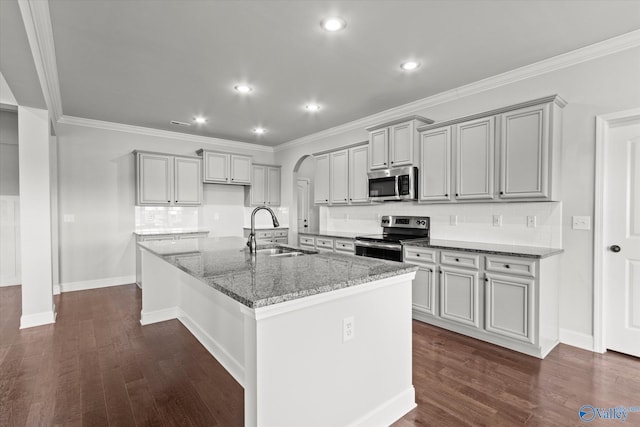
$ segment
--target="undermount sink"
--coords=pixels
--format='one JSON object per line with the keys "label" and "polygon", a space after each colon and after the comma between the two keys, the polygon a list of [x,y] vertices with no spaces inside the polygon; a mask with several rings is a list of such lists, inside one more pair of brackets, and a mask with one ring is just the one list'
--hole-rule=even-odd
{"label": "undermount sink", "polygon": [[256,254],[262,254],[267,255],[273,257],[289,257],[300,256],[305,255],[311,253],[315,253],[310,251],[304,251],[298,250],[294,248],[280,247],[271,247],[269,248],[265,248],[256,250]]}

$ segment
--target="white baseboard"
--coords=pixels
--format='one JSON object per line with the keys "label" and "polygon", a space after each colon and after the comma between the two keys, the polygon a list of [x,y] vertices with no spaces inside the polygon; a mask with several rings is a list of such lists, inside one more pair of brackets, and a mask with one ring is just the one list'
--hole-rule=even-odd
{"label": "white baseboard", "polygon": [[61,288],[60,284],[54,284],[53,287],[53,295],[59,295],[61,292]]}
{"label": "white baseboard", "polygon": [[183,324],[192,334],[209,352],[233,377],[240,385],[244,387],[244,366],[234,358],[214,339],[201,328],[197,323],[181,310],[180,309],[178,318]]}
{"label": "white baseboard", "polygon": [[[61,283],[59,286],[61,292],[70,292],[84,290],[95,289],[99,288],[132,284],[136,281],[135,274],[130,276],[110,277],[108,278],[73,282]],[[54,295],[56,290],[54,286]]]}
{"label": "white baseboard", "polygon": [[178,318],[178,314],[180,313],[180,309],[177,307],[170,307],[170,308],[149,312],[141,311],[141,318],[140,322],[142,326],[160,322],[161,322]]}
{"label": "white baseboard", "polygon": [[592,335],[590,335],[561,328],[559,331],[559,337],[561,343],[576,347],[590,351],[594,351],[594,339]]}
{"label": "white baseboard", "polygon": [[20,323],[20,329],[22,329],[45,325],[55,323],[56,315],[54,306],[52,310],[44,312],[21,316]]}
{"label": "white baseboard", "polygon": [[386,426],[392,424],[417,406],[415,402],[415,389],[411,385],[409,388],[385,402],[379,406],[350,424],[350,427],[363,426]]}
{"label": "white baseboard", "polygon": [[16,276],[14,277],[3,278],[0,282],[0,287],[4,287],[20,285],[21,283],[21,277]]}

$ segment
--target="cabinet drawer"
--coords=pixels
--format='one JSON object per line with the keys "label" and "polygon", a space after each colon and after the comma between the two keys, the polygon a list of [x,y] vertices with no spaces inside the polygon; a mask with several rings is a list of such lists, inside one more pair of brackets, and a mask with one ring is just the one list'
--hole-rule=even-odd
{"label": "cabinet drawer", "polygon": [[333,239],[317,238],[316,239],[316,247],[319,248],[331,249],[331,251],[334,247],[334,243]]}
{"label": "cabinet drawer", "polygon": [[256,239],[271,239],[273,236],[273,231],[256,231],[255,234]]}
{"label": "cabinet drawer", "polygon": [[486,256],[486,265],[485,270],[490,271],[511,274],[515,274],[530,277],[535,277],[536,261],[532,259],[502,258],[503,257]]}
{"label": "cabinet drawer", "polygon": [[311,247],[315,246],[315,237],[301,236],[299,238],[299,245],[302,246],[311,246]]}
{"label": "cabinet drawer", "polygon": [[140,241],[147,241],[166,240],[174,240],[176,239],[176,235],[170,234],[166,234],[162,235],[155,235],[141,236]]}
{"label": "cabinet drawer", "polygon": [[354,242],[349,240],[336,240],[335,243],[335,250],[341,252],[354,253],[355,249]]}
{"label": "cabinet drawer", "polygon": [[274,230],[274,237],[278,238],[279,237],[287,237],[288,235],[288,231],[286,230]]}
{"label": "cabinet drawer", "polygon": [[208,232],[203,232],[205,233],[195,233],[183,234],[178,236],[179,239],[192,239],[207,238],[208,236]]}
{"label": "cabinet drawer", "polygon": [[452,265],[462,267],[467,267],[471,268],[478,269],[480,264],[480,255],[468,253],[451,252],[443,251],[442,250],[441,255],[440,263],[445,264]]}
{"label": "cabinet drawer", "polygon": [[404,256],[406,262],[431,263],[437,263],[437,250],[433,249],[422,248],[416,247],[405,247],[405,251]]}
{"label": "cabinet drawer", "polygon": [[275,237],[274,239],[273,237],[273,242],[276,243],[280,243],[287,244],[288,242],[288,237]]}

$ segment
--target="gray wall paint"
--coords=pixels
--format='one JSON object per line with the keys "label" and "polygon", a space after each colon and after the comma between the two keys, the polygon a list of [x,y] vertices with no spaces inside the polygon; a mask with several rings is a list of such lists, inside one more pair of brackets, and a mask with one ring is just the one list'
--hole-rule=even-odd
{"label": "gray wall paint", "polygon": [[[639,107],[640,100],[640,48],[635,48],[468,96],[461,95],[460,99],[413,112],[437,122],[497,108],[558,93],[568,101],[563,118],[563,153],[564,165],[560,179],[562,184],[563,245],[560,298],[560,325],[562,329],[584,336],[593,336],[593,231],[571,230],[571,215],[588,215],[593,217],[594,211],[595,121],[595,116]],[[293,167],[303,155],[344,146],[368,138],[367,132],[363,129],[335,134],[277,152],[276,156],[283,166],[283,203],[291,206],[291,217],[296,218],[296,205],[292,203],[295,185],[292,181]],[[451,206],[451,214],[464,215],[464,204]],[[430,210],[427,205],[423,205],[426,213]],[[368,209],[365,207],[354,207],[351,209]]]}
{"label": "gray wall paint", "polygon": [[0,110],[0,195],[19,195],[19,172],[18,137],[18,117],[17,112]]}

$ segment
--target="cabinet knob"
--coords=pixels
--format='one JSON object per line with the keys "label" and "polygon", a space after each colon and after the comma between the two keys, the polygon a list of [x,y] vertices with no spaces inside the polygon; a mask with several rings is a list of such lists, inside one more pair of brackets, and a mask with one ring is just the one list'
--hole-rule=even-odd
{"label": "cabinet knob", "polygon": [[459,258],[456,258],[455,261],[458,262],[460,261]]}
{"label": "cabinet knob", "polygon": [[510,267],[510,265],[505,265],[505,268],[509,269]]}
{"label": "cabinet knob", "polygon": [[484,279],[485,282],[488,282],[488,278],[486,276]]}
{"label": "cabinet knob", "polygon": [[444,197],[448,197],[448,193],[447,195],[445,192]]}
{"label": "cabinet knob", "polygon": [[393,164],[395,162],[392,161],[389,163]]}
{"label": "cabinet knob", "polygon": [[326,202],[328,202],[328,199],[325,199]]}
{"label": "cabinet knob", "polygon": [[347,201],[347,198],[343,199],[346,201]]}
{"label": "cabinet knob", "polygon": [[612,245],[610,248],[611,251],[615,253],[617,253],[621,251],[621,247],[618,245]]}
{"label": "cabinet knob", "polygon": [[499,192],[500,195],[504,195],[504,192],[502,191]]}

